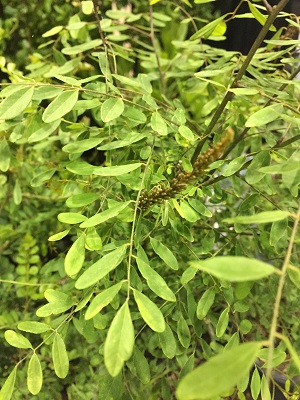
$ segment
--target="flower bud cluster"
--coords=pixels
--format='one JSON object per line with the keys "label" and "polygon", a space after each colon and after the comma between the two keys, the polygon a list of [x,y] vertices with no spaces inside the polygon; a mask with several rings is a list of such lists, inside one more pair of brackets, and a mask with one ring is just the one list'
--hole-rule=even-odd
{"label": "flower bud cluster", "polygon": [[180,172],[167,184],[159,184],[152,188],[150,192],[144,190],[139,199],[139,208],[144,211],[153,205],[175,197],[179,193],[183,191],[187,186],[187,185],[195,180],[200,178],[204,175],[205,171],[210,164],[220,158],[228,144],[233,140],[234,133],[232,129],[228,128],[224,137],[212,147],[198,157],[194,163],[192,172]]}

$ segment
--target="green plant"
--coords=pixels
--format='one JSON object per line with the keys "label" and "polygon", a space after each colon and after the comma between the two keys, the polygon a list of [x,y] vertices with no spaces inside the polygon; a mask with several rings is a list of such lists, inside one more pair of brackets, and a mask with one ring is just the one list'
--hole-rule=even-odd
{"label": "green plant", "polygon": [[[9,312],[4,323],[6,343],[18,349],[11,359],[8,377],[4,372],[0,399],[28,397],[28,391],[39,398],[140,398],[217,399],[227,396],[243,399],[249,382],[253,398],[257,399],[261,390],[267,398],[271,370],[290,360],[287,376],[291,377],[300,372],[298,322],[295,316],[299,286],[299,174],[299,83],[293,79],[299,68],[289,76],[284,72],[261,73],[261,68],[273,71],[274,63],[288,52],[277,47],[277,38],[269,42],[267,49],[258,50],[259,44],[287,0],[283,0],[273,11],[247,57],[212,48],[201,40],[223,33],[225,16],[198,27],[198,19],[189,15],[189,2],[151,5],[135,4],[135,8],[115,10],[105,1],[100,11],[105,18],[99,19],[97,2],[85,1],[70,18],[67,24],[53,27],[42,36],[55,38],[33,53],[26,73],[8,71],[12,84],[3,84],[0,108],[1,127],[0,166],[4,191],[1,195],[3,222],[0,232],[2,256],[6,261],[3,285],[16,285],[21,308],[13,319]],[[266,379],[255,372],[249,380],[249,371],[258,357],[266,362]],[[254,2],[250,8],[256,18],[259,10]],[[299,42],[290,41],[291,52]]]}

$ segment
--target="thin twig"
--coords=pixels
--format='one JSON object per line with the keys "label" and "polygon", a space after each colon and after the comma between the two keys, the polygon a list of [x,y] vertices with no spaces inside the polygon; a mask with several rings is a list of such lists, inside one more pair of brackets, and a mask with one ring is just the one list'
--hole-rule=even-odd
{"label": "thin twig", "polygon": [[271,378],[272,368],[272,363],[274,352],[274,343],[276,335],[277,324],[278,320],[280,304],[281,300],[287,271],[290,261],[292,250],[297,232],[298,226],[300,219],[300,204],[298,210],[298,211],[295,219],[287,251],[281,272],[278,285],[276,297],[274,305],[274,309],[271,326],[269,337],[269,346],[268,355],[267,359],[266,384],[269,384]]}
{"label": "thin twig", "polygon": [[272,13],[273,9],[273,7],[269,4],[267,0],[262,0],[263,3],[265,7],[268,14],[270,15]]}

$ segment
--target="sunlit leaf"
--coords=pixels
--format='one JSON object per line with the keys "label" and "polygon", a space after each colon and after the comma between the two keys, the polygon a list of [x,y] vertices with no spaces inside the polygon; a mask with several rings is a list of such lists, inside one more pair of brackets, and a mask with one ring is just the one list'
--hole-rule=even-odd
{"label": "sunlit leaf", "polygon": [[116,314],[109,328],[104,346],[104,363],[110,375],[114,377],[118,375],[124,364],[132,355],[134,344],[134,330],[128,305],[126,301]]}
{"label": "sunlit leaf", "polygon": [[78,97],[78,90],[66,90],[58,95],[46,108],[43,113],[42,118],[45,123],[50,123],[59,119],[72,110],[72,109],[77,101]]}
{"label": "sunlit leaf", "polygon": [[14,368],[7,378],[2,387],[0,391],[0,400],[10,400],[12,396],[15,384],[16,375],[17,369],[17,367],[14,367]]}
{"label": "sunlit leaf", "polygon": [[93,39],[95,40],[90,40],[85,43],[71,47],[66,47],[61,50],[63,54],[70,55],[80,54],[81,53],[88,50],[95,49],[100,46],[101,46],[102,42],[102,40],[100,39]]}
{"label": "sunlit leaf", "polygon": [[121,203],[93,216],[85,221],[79,226],[82,228],[87,228],[95,226],[100,224],[110,219],[115,217],[128,206],[131,202],[132,201],[126,201],[128,202]]}
{"label": "sunlit leaf", "polygon": [[162,313],[155,303],[154,303],[146,296],[142,293],[134,289],[134,297],[138,307],[140,313],[145,322],[148,324],[151,329],[157,332],[163,332],[165,329],[165,323],[164,318]]}
{"label": "sunlit leaf", "polygon": [[122,99],[120,98],[111,98],[106,100],[105,100],[101,107],[101,116],[102,120],[106,123],[111,121],[117,118],[123,113],[124,109],[124,103]]}
{"label": "sunlit leaf", "polygon": [[258,352],[262,345],[260,342],[250,342],[242,344],[213,357],[185,376],[179,383],[176,394],[178,400],[206,400],[214,398],[223,394],[234,387],[251,367],[257,356]]}
{"label": "sunlit leaf", "polygon": [[4,334],[5,339],[11,346],[22,349],[32,348],[32,346],[29,340],[24,336],[23,335],[12,330],[6,330]]}
{"label": "sunlit leaf", "polygon": [[143,164],[141,163],[132,163],[134,164],[129,164],[116,166],[106,167],[97,167],[93,170],[93,174],[95,175],[102,176],[118,176],[126,174],[138,168]]}
{"label": "sunlit leaf", "polygon": [[271,222],[278,221],[282,220],[286,218],[290,215],[290,213],[286,211],[274,210],[276,211],[267,211],[252,215],[243,215],[225,219],[222,221],[229,223],[250,224],[270,223]]}
{"label": "sunlit leaf", "polygon": [[178,263],[175,257],[171,251],[163,244],[157,240],[153,238],[150,238],[150,242],[152,247],[154,251],[171,269],[176,270],[179,268]]}
{"label": "sunlit leaf", "polygon": [[60,240],[66,236],[67,236],[70,231],[70,229],[66,229],[68,230],[65,230],[56,234],[52,235],[47,239],[50,241],[56,241]]}
{"label": "sunlit leaf", "polygon": [[42,34],[42,37],[48,37],[53,36],[59,33],[64,27],[60,25],[58,26],[56,26],[47,31]]}
{"label": "sunlit leaf", "polygon": [[54,368],[55,373],[58,377],[62,379],[66,377],[68,375],[69,367],[69,360],[64,341],[61,336],[60,334],[56,333],[54,337],[53,343],[52,346],[52,357]]}
{"label": "sunlit leaf", "polygon": [[86,249],[90,250],[91,251],[97,250],[98,251],[102,249],[102,240],[96,229],[97,228],[91,227],[90,229],[89,227],[86,233],[86,238],[85,245]]}
{"label": "sunlit leaf", "polygon": [[97,262],[93,264],[86,270],[84,272],[79,278],[76,282],[75,287],[78,289],[83,289],[91,286],[100,280],[110,272],[116,268],[121,262],[126,250],[126,246],[121,246],[102,257]]}
{"label": "sunlit leaf", "polygon": [[37,395],[40,391],[42,387],[43,379],[43,375],[41,365],[38,357],[35,351],[29,361],[27,372],[27,386],[30,393],[34,395]]}
{"label": "sunlit leaf", "polygon": [[7,120],[13,119],[22,113],[30,103],[33,96],[34,90],[34,86],[22,86],[18,86],[18,90],[14,91],[11,95],[7,96],[0,104],[0,119]]}
{"label": "sunlit leaf", "polygon": [[68,153],[76,154],[77,153],[81,153],[96,147],[105,139],[103,138],[89,138],[91,139],[87,139],[73,142],[66,145],[62,148],[62,150]]}
{"label": "sunlit leaf", "polygon": [[104,290],[93,299],[90,304],[85,314],[85,319],[88,320],[92,318],[97,314],[113,300],[120,290],[123,283],[124,282],[119,282],[119,283],[112,286],[111,287]]}
{"label": "sunlit leaf", "polygon": [[136,259],[138,267],[143,277],[147,280],[147,284],[152,291],[157,295],[162,298],[168,301],[176,301],[176,298],[174,294],[168,286],[165,281],[159,274],[140,258]]}
{"label": "sunlit leaf", "polygon": [[64,262],[66,274],[71,277],[76,275],[81,269],[83,265],[85,257],[85,235],[83,232],[79,237],[72,245],[66,255],[65,260],[65,264]]}
{"label": "sunlit leaf", "polygon": [[88,205],[92,203],[96,200],[99,199],[99,194],[93,193],[84,193],[80,194],[77,194],[73,195],[66,200],[66,203],[67,207],[72,208],[83,207]]}
{"label": "sunlit leaf", "polygon": [[224,281],[238,282],[254,280],[258,280],[268,276],[275,272],[275,268],[271,265],[263,262],[259,260],[236,256],[222,256],[218,257],[215,257],[204,260],[194,261],[190,262],[190,265],[214,276],[219,279],[226,280]]}
{"label": "sunlit leaf", "polygon": [[245,124],[246,127],[255,127],[265,125],[277,119],[280,119],[280,116],[283,112],[283,106],[280,104],[273,104],[257,111],[249,117]]}
{"label": "sunlit leaf", "polygon": [[156,132],[163,136],[166,136],[168,133],[168,131],[166,123],[159,113],[158,112],[154,112],[151,117],[151,128]]}
{"label": "sunlit leaf", "polygon": [[87,220],[87,217],[79,213],[71,212],[67,212],[63,213],[59,213],[57,217],[60,222],[68,224],[77,224]]}
{"label": "sunlit leaf", "polygon": [[37,334],[43,333],[48,331],[51,330],[51,327],[47,324],[39,322],[33,321],[23,321],[18,324],[18,329],[24,331],[32,333]]}

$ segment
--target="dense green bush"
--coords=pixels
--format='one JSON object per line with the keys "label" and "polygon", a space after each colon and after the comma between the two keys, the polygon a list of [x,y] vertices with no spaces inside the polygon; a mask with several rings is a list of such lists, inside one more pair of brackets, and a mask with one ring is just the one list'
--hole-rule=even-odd
{"label": "dense green bush", "polygon": [[[1,90],[0,197],[0,249],[2,294],[1,317],[1,399],[73,399],[195,399],[246,398],[247,386],[253,399],[272,399],[267,383],[277,369],[289,379],[299,374],[299,235],[297,229],[300,217],[299,200],[300,168],[299,139],[299,82],[293,79],[299,70],[293,57],[298,41],[283,39],[279,31],[262,49],[258,38],[248,56],[211,47],[204,40],[222,40],[229,16],[213,17],[203,0],[192,6],[187,2],[134,2],[117,10],[111,2],[104,2],[100,11],[95,0],[56,5],[58,18],[47,17],[47,31],[36,41],[25,66],[20,58],[15,59],[4,49],[1,66],[6,77]],[[267,32],[287,0],[282,0],[264,24],[263,33]],[[250,5],[251,16],[265,21],[260,3]],[[40,12],[49,13],[51,2],[44,2]],[[288,62],[293,67],[290,74],[283,68]],[[291,383],[288,379],[283,392],[289,393]],[[266,377],[259,374],[261,367],[267,368]],[[297,387],[289,399],[298,399]]]}

